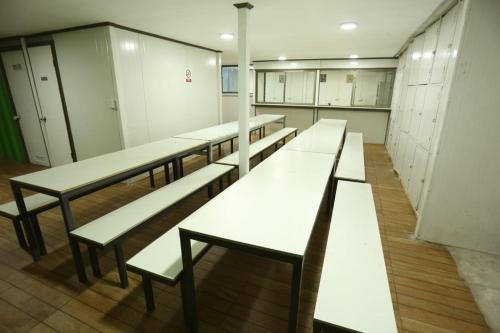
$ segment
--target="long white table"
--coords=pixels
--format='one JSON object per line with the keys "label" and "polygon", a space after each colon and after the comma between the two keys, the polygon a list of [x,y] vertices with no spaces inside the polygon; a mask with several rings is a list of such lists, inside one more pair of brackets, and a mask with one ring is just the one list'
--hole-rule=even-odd
{"label": "long white table", "polygon": [[[145,172],[157,167],[164,166],[172,160],[190,153],[207,150],[207,163],[211,163],[211,154],[209,141],[175,138],[169,138],[158,141],[80,161],[13,178],[10,179],[12,189],[27,235],[32,256],[35,261],[40,258],[40,248],[31,226],[22,192],[22,189],[27,189],[59,198],[65,224],[68,233],[74,229],[73,217],[69,205],[69,201]],[[81,282],[87,281],[82,261],[75,260],[78,276]],[[77,243],[69,241],[74,259],[81,256],[74,255],[80,251]],[[174,178],[177,169],[174,164]]]}
{"label": "long white table", "polygon": [[332,154],[313,153],[288,150],[279,150],[253,169],[246,175],[184,220],[179,226],[184,271],[182,278],[184,308],[188,315],[192,333],[197,331],[197,322],[191,239],[228,248],[234,248],[265,257],[283,261],[293,265],[293,272],[289,326],[289,332],[295,332],[297,324],[301,280],[304,257],[326,187],[331,178],[336,156]]}
{"label": "long white table", "polygon": [[333,154],[337,155],[342,145],[343,139],[344,140],[347,121],[346,120],[326,119],[320,119],[319,121],[296,137],[283,147],[283,149],[300,151]]}
{"label": "long white table", "polygon": [[[176,138],[185,138],[209,141],[212,146],[219,145],[219,151],[220,149],[220,144],[227,141],[231,140],[231,152],[233,152],[233,139],[238,136],[238,124],[237,120],[232,122],[226,123],[190,132],[177,135]],[[249,118],[249,128],[250,132],[257,130],[265,129],[266,125],[276,122],[282,122],[285,128],[285,115],[264,114]],[[262,136],[262,132],[259,131],[259,135]]]}

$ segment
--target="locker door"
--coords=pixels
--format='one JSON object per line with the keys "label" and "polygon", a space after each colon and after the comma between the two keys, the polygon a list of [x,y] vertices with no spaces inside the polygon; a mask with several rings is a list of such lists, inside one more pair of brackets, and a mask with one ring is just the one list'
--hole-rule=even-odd
{"label": "locker door", "polygon": [[415,99],[413,104],[411,121],[410,124],[410,128],[409,133],[412,138],[416,139],[417,137],[421,122],[422,114],[426,91],[427,86],[417,86],[416,88]]}
{"label": "locker door", "polygon": [[416,147],[415,151],[413,164],[411,169],[412,169],[408,190],[408,194],[411,204],[417,210],[423,186],[428,157],[428,152],[420,147]]}
{"label": "locker door", "polygon": [[412,138],[408,137],[402,171],[400,178],[404,188],[408,191],[408,187],[410,178],[411,178],[412,170],[414,159],[416,145],[416,141]]}
{"label": "locker door", "polygon": [[418,88],[415,86],[408,86],[404,103],[404,107],[402,111],[401,128],[402,131],[407,133],[409,132],[410,124],[411,117],[412,113],[416,90]]}
{"label": "locker door", "polygon": [[396,158],[395,161],[394,168],[398,173],[401,176],[403,169],[404,162],[405,158],[405,154],[407,146],[408,135],[404,132],[400,132],[398,141]]}
{"label": "locker door", "polygon": [[425,101],[422,110],[422,118],[420,128],[418,132],[417,139],[418,144],[425,148],[426,150],[430,149],[433,133],[438,111],[442,86],[440,85],[428,85],[425,97]]}
{"label": "locker door", "polygon": [[430,80],[432,66],[435,54],[436,47],[438,36],[439,25],[439,21],[432,25],[426,30],[425,34],[421,62],[420,60],[419,76],[418,80],[419,84],[428,84]]}
{"label": "locker door", "polygon": [[424,33],[414,39],[413,43],[412,52],[410,56],[411,62],[411,67],[409,81],[409,85],[414,85],[419,83],[419,79],[420,65],[422,57],[422,53],[424,41]]}
{"label": "locker door", "polygon": [[455,30],[457,13],[458,13],[458,6],[456,6],[446,14],[443,18],[441,23],[434,62],[432,70],[430,82],[433,83],[442,83],[444,79],[446,72],[448,64],[449,59],[452,51],[452,44]]}

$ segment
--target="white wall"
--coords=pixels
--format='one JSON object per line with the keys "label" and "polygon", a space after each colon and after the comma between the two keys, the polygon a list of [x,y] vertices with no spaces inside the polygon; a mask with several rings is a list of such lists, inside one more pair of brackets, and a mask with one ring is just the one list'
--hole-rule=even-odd
{"label": "white wall", "polygon": [[61,33],[53,35],[65,98],[78,160],[84,159],[122,149],[122,141],[119,116],[118,111],[114,108],[116,101],[110,38],[109,33],[109,27],[101,27],[97,28]]}
{"label": "white wall", "polygon": [[493,253],[500,254],[500,144],[500,132],[498,128],[500,121],[498,83],[500,75],[500,45],[497,41],[500,34],[500,3],[496,0],[472,0],[465,3],[468,11],[461,46],[458,53],[457,68],[450,90],[449,99],[438,148],[438,153],[431,177],[428,196],[419,223],[418,237],[426,240]]}
{"label": "white wall", "polygon": [[[149,36],[112,27],[111,32],[115,73],[120,104],[125,145],[127,147],[172,136],[181,133],[215,125],[219,122],[219,99],[217,56],[216,52],[201,49]],[[186,72],[189,68],[192,74],[190,82],[186,82]]]}

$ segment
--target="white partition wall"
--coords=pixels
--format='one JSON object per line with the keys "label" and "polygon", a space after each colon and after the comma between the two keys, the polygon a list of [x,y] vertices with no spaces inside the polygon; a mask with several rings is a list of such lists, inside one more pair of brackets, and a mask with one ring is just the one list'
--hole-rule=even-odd
{"label": "white partition wall", "polygon": [[218,88],[217,79],[219,74],[217,66],[217,52],[202,49],[118,28],[111,27],[111,36],[113,48],[114,67],[120,104],[125,145],[127,147],[150,141],[154,141],[181,133],[215,125],[218,123]]}

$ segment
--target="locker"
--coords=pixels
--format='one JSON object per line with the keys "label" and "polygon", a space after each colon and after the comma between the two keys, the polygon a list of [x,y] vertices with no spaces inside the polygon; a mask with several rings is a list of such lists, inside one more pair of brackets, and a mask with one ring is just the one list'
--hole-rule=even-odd
{"label": "locker", "polygon": [[424,103],[427,86],[417,86],[411,115],[409,135],[414,139],[418,138],[417,137],[420,126],[423,110]]}
{"label": "locker", "polygon": [[409,132],[410,124],[415,96],[417,88],[416,86],[408,86],[407,89],[405,98],[404,103],[404,108],[402,109],[401,128],[402,131],[407,133]]}
{"label": "locker", "polygon": [[417,137],[417,143],[425,149],[429,151],[431,143],[436,120],[439,107],[440,97],[442,89],[442,85],[429,85],[427,87],[424,104],[423,103],[421,122]]}
{"label": "locker", "polygon": [[422,57],[420,61],[420,66],[419,70],[418,83],[421,84],[428,84],[430,80],[433,61],[434,59],[438,35],[439,26],[440,22],[438,21],[432,25],[425,31],[423,47],[422,52]]}
{"label": "locker", "polygon": [[452,51],[452,46],[454,35],[457,15],[459,6],[456,6],[446,14],[442,19],[436,49],[436,53],[434,58],[434,62],[431,75],[430,83],[442,83],[445,77],[449,59]]}
{"label": "locker", "polygon": [[416,208],[417,210],[422,190],[424,182],[426,168],[427,164],[428,156],[428,152],[421,147],[417,146],[415,150],[414,157],[411,170],[411,175],[408,188],[408,195],[411,203],[415,210]]}
{"label": "locker", "polygon": [[406,149],[408,137],[409,136],[405,133],[400,131],[397,146],[397,152],[395,161],[394,166],[394,168],[398,173],[401,176],[403,170],[404,160]]}
{"label": "locker", "polygon": [[400,175],[401,181],[406,191],[408,192],[408,187],[410,178],[411,178],[415,152],[416,145],[416,141],[413,138],[409,137],[408,138],[404,155],[404,161],[401,174]]}
{"label": "locker", "polygon": [[411,64],[409,81],[408,85],[415,85],[419,83],[420,63],[421,63],[423,46],[424,42],[424,33],[415,38],[412,44],[410,59]]}

